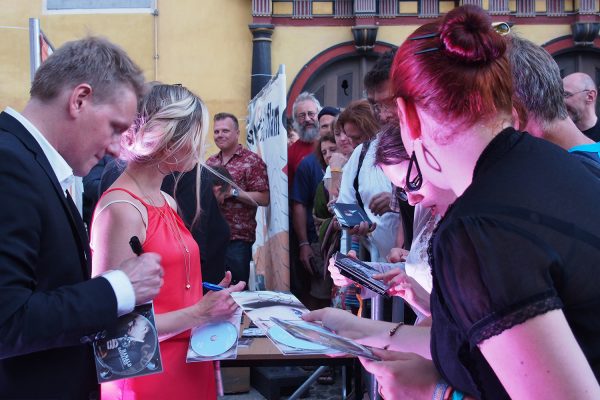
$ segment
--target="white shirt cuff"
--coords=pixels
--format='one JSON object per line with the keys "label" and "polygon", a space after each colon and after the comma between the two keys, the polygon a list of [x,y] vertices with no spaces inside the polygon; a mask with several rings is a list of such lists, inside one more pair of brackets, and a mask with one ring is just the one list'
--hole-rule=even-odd
{"label": "white shirt cuff", "polygon": [[135,293],[132,285],[128,277],[123,271],[117,270],[111,270],[101,275],[103,276],[111,285],[117,299],[118,315],[119,316],[129,313],[135,308]]}

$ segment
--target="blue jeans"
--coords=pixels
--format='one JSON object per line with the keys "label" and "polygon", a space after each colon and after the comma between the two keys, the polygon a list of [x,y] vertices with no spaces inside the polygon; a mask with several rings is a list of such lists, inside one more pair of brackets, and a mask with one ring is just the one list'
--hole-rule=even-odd
{"label": "blue jeans", "polygon": [[248,283],[250,268],[249,264],[252,259],[252,247],[253,243],[240,240],[231,240],[226,250],[225,263],[226,270],[231,271],[232,277],[232,284],[235,284],[241,281]]}

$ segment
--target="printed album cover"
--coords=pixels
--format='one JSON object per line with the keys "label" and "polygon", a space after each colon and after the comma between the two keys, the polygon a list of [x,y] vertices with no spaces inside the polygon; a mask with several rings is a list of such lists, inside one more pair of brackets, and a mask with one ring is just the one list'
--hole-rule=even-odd
{"label": "printed album cover", "polygon": [[106,330],[104,337],[93,342],[94,352],[98,382],[100,383],[162,372],[162,364],[157,332],[154,317],[153,305],[149,303],[135,307],[131,313],[121,316],[115,325]]}
{"label": "printed album cover", "polygon": [[335,266],[339,269],[341,274],[366,287],[376,293],[388,297],[390,296],[387,292],[388,287],[381,281],[372,278],[373,275],[381,273],[367,264],[361,261],[337,252],[334,256],[335,262]]}
{"label": "printed album cover", "polygon": [[275,317],[287,321],[292,321],[303,322],[301,316],[309,311],[293,294],[289,293],[270,291],[245,291],[243,292],[235,292],[231,294],[236,303],[241,306],[244,312],[258,328],[262,330],[266,335],[283,354],[325,354],[338,353],[338,351],[331,349],[326,346],[319,344],[297,339],[280,326],[275,323],[270,317]]}
{"label": "printed album cover", "polygon": [[381,360],[367,347],[359,344],[352,340],[339,335],[332,331],[320,325],[314,323],[303,321],[285,321],[271,316],[271,320],[295,338],[299,340],[312,342],[338,351],[343,353],[350,354],[378,361]]}
{"label": "printed album cover", "polygon": [[347,228],[351,228],[366,220],[370,226],[372,222],[367,215],[363,209],[356,204],[337,203],[333,203],[332,207],[336,216],[342,227]]}

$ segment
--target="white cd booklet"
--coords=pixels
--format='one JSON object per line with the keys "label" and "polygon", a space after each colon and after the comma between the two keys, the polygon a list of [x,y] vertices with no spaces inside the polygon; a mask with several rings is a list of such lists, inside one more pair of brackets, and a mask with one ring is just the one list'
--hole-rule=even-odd
{"label": "white cd booklet", "polygon": [[242,313],[242,309],[238,308],[234,314],[227,320],[212,322],[192,329],[187,353],[186,362],[197,362],[228,359],[235,359],[237,356],[237,346]]}
{"label": "white cd booklet", "polygon": [[309,311],[293,294],[269,291],[261,291],[249,292],[242,292],[232,293],[233,298],[258,328],[262,329],[280,351],[284,354],[334,354],[345,353],[358,355],[369,358],[374,358],[372,352],[367,348],[349,339],[340,336],[318,325],[303,321],[300,317]]}

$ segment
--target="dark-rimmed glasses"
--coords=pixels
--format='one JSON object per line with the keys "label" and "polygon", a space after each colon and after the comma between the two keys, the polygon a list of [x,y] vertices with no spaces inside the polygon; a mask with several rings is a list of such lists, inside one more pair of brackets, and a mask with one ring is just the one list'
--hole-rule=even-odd
{"label": "dark-rimmed glasses", "polygon": [[[423,181],[422,175],[414,150],[409,160],[409,164],[407,169],[406,180],[406,187],[397,187],[397,196],[400,200],[404,201],[408,201],[408,197],[407,193],[417,191],[421,188]],[[417,173],[412,179],[411,177],[413,174],[413,167]]]}

